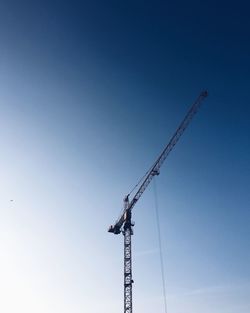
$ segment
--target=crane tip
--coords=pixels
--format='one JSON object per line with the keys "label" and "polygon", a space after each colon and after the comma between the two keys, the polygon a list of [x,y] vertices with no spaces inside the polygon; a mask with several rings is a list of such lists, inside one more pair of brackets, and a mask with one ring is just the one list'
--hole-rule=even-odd
{"label": "crane tip", "polygon": [[202,91],[201,95],[204,97],[207,97],[208,96],[208,92],[209,91],[206,90]]}

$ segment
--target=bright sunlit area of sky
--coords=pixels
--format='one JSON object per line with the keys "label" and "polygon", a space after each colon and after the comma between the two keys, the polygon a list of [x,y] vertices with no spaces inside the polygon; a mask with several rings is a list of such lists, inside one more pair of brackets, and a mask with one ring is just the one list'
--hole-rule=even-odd
{"label": "bright sunlit area of sky", "polygon": [[7,313],[115,313],[123,311],[123,235],[115,236],[107,232],[108,226],[114,223],[122,209],[123,198],[152,164],[169,140],[189,108],[203,89],[208,89],[209,95],[188,128],[161,168],[161,172],[149,186],[133,209],[134,231],[133,240],[133,312],[164,312],[160,259],[155,207],[154,184],[157,192],[166,287],[168,313],[250,313],[250,254],[249,250],[250,230],[250,147],[249,143],[250,83],[249,5],[240,0],[236,2],[214,1],[101,1],[17,1],[13,0],[0,2],[0,196],[0,313]]}

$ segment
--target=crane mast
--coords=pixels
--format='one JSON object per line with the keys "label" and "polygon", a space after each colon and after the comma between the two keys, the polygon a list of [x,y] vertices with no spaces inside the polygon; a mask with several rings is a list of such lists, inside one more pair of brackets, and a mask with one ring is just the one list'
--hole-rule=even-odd
{"label": "crane mast", "polygon": [[176,144],[183,133],[191,121],[193,117],[198,110],[202,102],[208,95],[207,91],[203,91],[198,97],[189,110],[181,123],[160,155],[150,169],[146,174],[144,179],[131,201],[129,201],[129,195],[125,196],[124,201],[124,207],[123,211],[121,215],[114,224],[109,227],[108,232],[120,235],[121,231],[124,236],[124,313],[132,313],[132,285],[133,281],[132,276],[132,266],[131,243],[131,235],[133,235],[133,228],[134,224],[131,220],[133,207],[140,198],[152,180],[155,175],[159,175],[159,171],[163,163]]}

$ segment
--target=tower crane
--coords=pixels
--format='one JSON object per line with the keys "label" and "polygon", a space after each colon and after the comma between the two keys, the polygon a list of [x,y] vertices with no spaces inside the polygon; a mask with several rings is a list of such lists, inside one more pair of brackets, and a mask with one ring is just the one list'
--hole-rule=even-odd
{"label": "tower crane", "polygon": [[137,191],[131,201],[129,199],[129,194],[125,196],[124,201],[124,207],[123,211],[121,215],[114,224],[109,227],[108,231],[116,235],[122,233],[124,236],[124,313],[132,313],[132,285],[133,281],[132,276],[132,266],[131,243],[131,235],[133,235],[133,229],[134,223],[131,219],[132,215],[132,210],[135,205],[142,195],[154,177],[154,176],[159,175],[159,171],[162,165],[166,158],[172,150],[198,110],[201,105],[202,101],[207,97],[208,93],[207,91],[202,91],[189,110],[181,123],[167,145],[157,159],[148,172],[145,174],[144,179],[140,186],[137,189]]}

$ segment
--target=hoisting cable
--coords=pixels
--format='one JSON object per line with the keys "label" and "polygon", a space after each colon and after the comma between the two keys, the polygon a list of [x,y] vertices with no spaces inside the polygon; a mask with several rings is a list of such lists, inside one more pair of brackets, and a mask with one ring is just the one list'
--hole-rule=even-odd
{"label": "hoisting cable", "polygon": [[162,288],[164,301],[164,305],[165,313],[167,313],[167,304],[166,289],[165,274],[163,258],[162,245],[161,233],[160,224],[159,214],[158,203],[157,190],[156,179],[154,179],[154,184],[153,182],[154,188],[154,199],[155,203],[156,219],[158,236],[158,240],[160,256],[161,273],[162,283]]}
{"label": "hoisting cable", "polygon": [[138,186],[146,176],[149,172],[149,169],[139,180],[136,184],[131,190],[128,194],[129,197],[131,194]]}
{"label": "hoisting cable", "polygon": [[131,190],[128,194],[129,197],[133,192],[139,185],[147,175],[152,169],[154,165],[154,163],[149,169],[139,180],[136,184]]}

